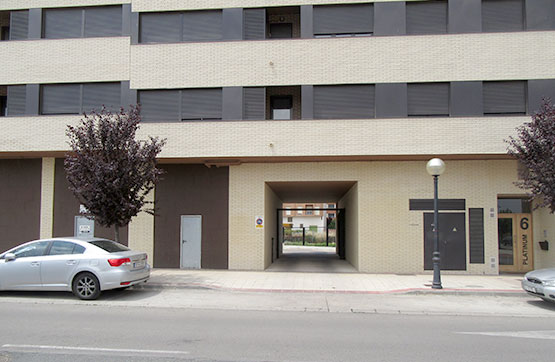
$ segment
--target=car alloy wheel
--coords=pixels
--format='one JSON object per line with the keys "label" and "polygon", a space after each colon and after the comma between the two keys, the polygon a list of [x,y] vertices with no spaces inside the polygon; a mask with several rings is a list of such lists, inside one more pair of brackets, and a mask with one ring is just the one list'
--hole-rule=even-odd
{"label": "car alloy wheel", "polygon": [[100,294],[100,287],[98,279],[91,273],[87,272],[80,274],[75,278],[73,282],[72,289],[74,294],[81,299],[86,300],[92,300],[97,298]]}

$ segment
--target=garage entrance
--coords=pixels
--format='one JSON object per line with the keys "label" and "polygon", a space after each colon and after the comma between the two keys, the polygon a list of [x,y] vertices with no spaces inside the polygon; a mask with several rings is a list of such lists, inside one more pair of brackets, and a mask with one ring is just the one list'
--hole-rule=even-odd
{"label": "garage entrance", "polygon": [[347,226],[349,212],[353,212],[355,216],[358,211],[356,205],[352,200],[357,191],[355,182],[277,182],[267,183],[280,201],[280,205],[275,210],[275,238],[272,238],[272,263],[266,270],[271,271],[326,272],[357,272],[351,260],[358,257],[358,243],[356,230],[357,226],[355,222],[351,225]]}

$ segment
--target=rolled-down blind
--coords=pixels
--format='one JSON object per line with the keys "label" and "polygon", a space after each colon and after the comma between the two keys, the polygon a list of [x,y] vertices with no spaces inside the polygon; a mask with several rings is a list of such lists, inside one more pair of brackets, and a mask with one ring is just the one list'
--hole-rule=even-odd
{"label": "rolled-down blind", "polygon": [[486,32],[509,31],[522,31],[524,28],[524,4],[522,0],[482,0],[482,31]]}
{"label": "rolled-down blind", "polygon": [[407,34],[432,34],[447,33],[447,1],[428,1],[424,2],[407,2],[406,7],[406,20]]}
{"label": "rolled-down blind", "polygon": [[192,89],[182,90],[182,112],[181,119],[184,120],[211,119],[222,119],[222,92],[221,88],[215,88],[213,89]]}
{"label": "rolled-down blind", "polygon": [[408,84],[407,88],[408,110],[408,116],[418,116],[449,115],[449,83],[421,83],[419,84]]}
{"label": "rolled-down blind", "polygon": [[192,11],[183,13],[183,41],[199,41],[222,40],[222,10],[214,10],[212,11]]}
{"label": "rolled-down blind", "polygon": [[20,85],[16,86],[7,86],[7,116],[25,115],[26,99],[26,85]]}
{"label": "rolled-down blind", "polygon": [[505,113],[526,114],[526,81],[501,81],[499,82],[483,82],[483,96],[484,114],[501,114]]}
{"label": "rolled-down blind", "polygon": [[484,219],[483,208],[469,208],[469,243],[470,259],[470,263],[484,263]]}
{"label": "rolled-down blind", "polygon": [[266,38],[265,19],[265,9],[244,9],[243,14],[243,38],[246,40],[258,40]]}
{"label": "rolled-down blind", "polygon": [[181,13],[144,13],[140,15],[140,42],[144,43],[167,42],[177,42],[181,41],[181,20],[182,16]]}
{"label": "rolled-down blind", "polygon": [[313,12],[313,22],[314,34],[341,34],[364,33],[373,33],[373,21],[374,13],[372,4],[355,4],[353,5],[337,5],[315,6]]}
{"label": "rolled-down blind", "polygon": [[84,36],[87,37],[122,36],[122,10],[121,6],[109,6],[105,7],[87,7],[85,10],[85,31]]}
{"label": "rolled-down blind", "polygon": [[89,112],[94,109],[96,110],[100,110],[104,104],[108,110],[116,111],[120,107],[121,101],[121,88],[120,83],[92,83],[92,84],[83,84],[83,102],[82,112]]}
{"label": "rolled-down blind", "polygon": [[179,110],[180,106],[179,91],[175,90],[164,90],[160,91],[139,91],[139,99],[141,106],[142,121],[154,122],[177,121],[180,119]]}
{"label": "rolled-down blind", "polygon": [[28,13],[27,9],[22,11],[10,11],[10,25],[9,40],[23,40],[28,38]]}
{"label": "rolled-down blind", "polygon": [[42,85],[41,112],[43,114],[79,114],[81,109],[80,105],[81,101],[81,85],[77,84],[58,84],[54,85]]}
{"label": "rolled-down blind", "polygon": [[44,12],[44,38],[78,38],[82,36],[82,9],[46,9]]}
{"label": "rolled-down blind", "polygon": [[374,118],[374,101],[375,90],[373,85],[335,85],[331,86],[314,86],[314,119],[349,119]]}
{"label": "rolled-down blind", "polygon": [[265,120],[265,88],[261,87],[246,87],[243,89],[244,115],[243,119],[248,120]]}

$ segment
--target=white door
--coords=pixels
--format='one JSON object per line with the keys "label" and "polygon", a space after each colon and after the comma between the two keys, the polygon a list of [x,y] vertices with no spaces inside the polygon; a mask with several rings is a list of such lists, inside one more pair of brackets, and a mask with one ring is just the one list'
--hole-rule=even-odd
{"label": "white door", "polygon": [[180,237],[181,249],[180,268],[189,269],[200,269],[201,265],[201,246],[202,224],[202,215],[182,215],[181,218],[181,239]]}

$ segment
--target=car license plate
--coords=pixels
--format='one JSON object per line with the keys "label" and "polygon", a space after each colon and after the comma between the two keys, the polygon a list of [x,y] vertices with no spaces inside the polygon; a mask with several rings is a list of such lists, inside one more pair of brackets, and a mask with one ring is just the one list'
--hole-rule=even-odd
{"label": "car license plate", "polygon": [[524,289],[527,291],[531,292],[536,293],[536,288],[525,285],[524,284]]}
{"label": "car license plate", "polygon": [[144,267],[145,263],[144,265],[144,261],[141,261],[133,263],[133,268],[139,268]]}

